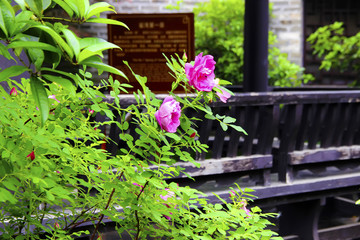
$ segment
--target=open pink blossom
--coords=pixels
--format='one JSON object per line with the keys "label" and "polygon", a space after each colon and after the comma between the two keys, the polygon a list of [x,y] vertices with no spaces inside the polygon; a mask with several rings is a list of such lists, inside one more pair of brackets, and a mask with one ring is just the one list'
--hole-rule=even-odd
{"label": "open pink blossom", "polygon": [[164,100],[158,111],[156,111],[155,116],[157,121],[162,129],[168,132],[172,133],[176,132],[177,129],[180,124],[181,109],[180,104],[180,103],[175,100],[172,96],[167,96]]}
{"label": "open pink blossom", "polygon": [[35,159],[35,155],[33,150],[31,153],[27,155],[28,158],[29,156],[31,160],[34,160]]}
{"label": "open pink blossom", "polygon": [[18,94],[17,89],[14,87],[13,87],[10,92],[10,95],[13,96],[17,96]]}
{"label": "open pink blossom", "polygon": [[242,207],[240,209],[244,210],[246,214],[248,217],[251,216],[251,212],[248,208],[247,210],[246,205],[247,205],[246,201],[242,201],[241,204],[242,202]]}
{"label": "open pink blossom", "polygon": [[199,91],[204,91],[208,92],[212,91],[212,90],[215,85],[214,79],[215,77],[214,71],[216,62],[214,61],[213,56],[209,55],[202,56],[203,53],[200,53],[195,59],[194,65],[187,63],[185,65],[185,71],[186,75],[189,80],[189,84]]}
{"label": "open pink blossom", "polygon": [[55,98],[57,97],[54,95],[49,95],[48,98],[53,99],[59,103],[61,102]]}
{"label": "open pink blossom", "polygon": [[90,109],[89,110],[89,114],[93,114],[94,112],[94,110]]}

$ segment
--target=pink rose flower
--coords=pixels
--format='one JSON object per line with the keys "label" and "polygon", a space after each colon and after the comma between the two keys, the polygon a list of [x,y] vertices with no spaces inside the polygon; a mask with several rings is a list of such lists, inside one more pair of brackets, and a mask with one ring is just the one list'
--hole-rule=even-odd
{"label": "pink rose flower", "polygon": [[199,91],[203,91],[210,92],[215,85],[215,81],[214,80],[215,76],[214,71],[216,62],[213,60],[213,56],[209,55],[202,56],[201,52],[195,59],[194,65],[189,64],[191,63],[186,63],[185,66],[185,71],[186,75],[189,80],[189,84]]}
{"label": "pink rose flower", "polygon": [[17,96],[18,94],[17,89],[14,87],[13,87],[10,92],[10,95],[13,96]]}
{"label": "pink rose flower", "polygon": [[157,121],[162,129],[168,132],[172,133],[176,132],[177,129],[180,124],[180,120],[179,119],[181,115],[181,110],[180,103],[176,101],[173,97],[169,96],[164,99],[164,100],[158,111],[156,111],[155,116]]}

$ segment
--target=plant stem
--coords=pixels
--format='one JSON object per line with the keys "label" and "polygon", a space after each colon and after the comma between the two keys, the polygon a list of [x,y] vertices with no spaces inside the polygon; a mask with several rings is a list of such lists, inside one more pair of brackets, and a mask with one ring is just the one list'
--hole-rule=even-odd
{"label": "plant stem", "polygon": [[[90,240],[94,240],[94,238],[102,221],[104,217],[104,214],[101,214],[98,222],[95,228],[93,233],[92,234]],[[110,205],[110,203],[114,194],[115,190],[115,188],[113,188],[108,200],[106,207],[105,205],[105,210],[107,210]],[[124,171],[120,173],[119,179],[121,179],[122,178]]]}
{"label": "plant stem", "polygon": [[[135,240],[138,240],[140,235],[140,221],[138,215],[138,210],[135,210],[135,216],[137,223],[136,228],[137,226],[137,232],[135,238]],[[144,191],[144,190],[148,184],[149,182],[148,180],[144,185],[144,186],[141,190],[138,196],[137,195],[137,200],[139,200],[140,196]]]}

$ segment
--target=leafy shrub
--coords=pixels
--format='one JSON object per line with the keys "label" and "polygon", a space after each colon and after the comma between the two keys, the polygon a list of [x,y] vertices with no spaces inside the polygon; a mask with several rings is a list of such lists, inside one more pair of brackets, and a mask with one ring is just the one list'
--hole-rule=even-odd
{"label": "leafy shrub", "polygon": [[[319,69],[323,69],[328,71],[332,69],[343,71],[353,71],[357,72],[360,68],[360,32],[352,36],[344,36],[344,28],[342,22],[334,22],[333,24],[327,25],[319,28],[306,39],[310,44],[313,49],[313,53],[322,59]],[[358,85],[359,78],[352,83],[352,85]],[[357,79],[360,76],[357,73]]]}
{"label": "leafy shrub", "polygon": [[[207,2],[200,3],[194,8],[195,18],[195,43],[197,51],[213,55],[218,64],[216,72],[217,77],[230,81],[235,84],[242,84],[243,80],[243,66],[244,62],[243,57],[244,51],[243,47],[244,37],[244,24],[245,4],[245,0],[211,0]],[[277,47],[273,46],[277,41],[274,33],[269,30],[269,45],[268,66],[269,84],[273,86],[290,87],[300,86],[304,83],[314,79],[311,74],[304,74],[304,69],[296,64],[290,62],[287,58],[287,54],[281,52]]]}
{"label": "leafy shrub", "polygon": [[[276,233],[266,229],[270,223],[266,218],[275,214],[263,214],[259,208],[246,209],[247,192],[237,189],[232,191],[232,201],[228,203],[219,198],[220,204],[209,204],[200,191],[166,182],[166,177],[180,174],[183,170],[173,165],[179,159],[196,164],[191,154],[183,148],[199,152],[206,151],[207,146],[199,142],[194,136],[195,129],[192,117],[178,112],[186,107],[205,112],[209,118],[220,121],[222,126],[242,130],[239,126],[234,125],[235,119],[224,116],[214,115],[207,103],[215,101],[220,91],[225,91],[217,82],[210,92],[197,91],[189,81],[185,69],[191,73],[193,63],[185,63],[181,58],[168,58],[168,65],[176,78],[173,89],[181,85],[195,93],[194,97],[181,98],[171,92],[164,102],[146,87],[146,77],[135,75],[142,88],[134,95],[135,103],[128,106],[120,104],[119,92],[126,92],[130,85],[111,78],[102,81],[102,86],[95,86],[91,80],[92,76],[87,70],[88,66],[123,76],[120,71],[102,62],[102,52],[117,46],[98,38],[80,38],[68,29],[67,22],[79,23],[94,22],[126,26],[121,22],[99,18],[99,14],[104,11],[114,11],[114,7],[102,1],[91,5],[88,0],[29,0],[10,3],[6,0],[0,0],[0,54],[10,60],[14,60],[14,65],[0,71],[0,79],[7,82],[9,89],[0,88],[0,239],[69,239],[84,233],[90,234],[90,239],[98,238],[98,228],[105,218],[114,221],[119,235],[127,233],[134,239],[161,238],[190,239],[276,239]],[[102,148],[102,144],[111,141],[100,129],[112,124],[118,125],[120,132],[119,137],[128,145],[114,156]],[[44,12],[56,6],[64,10],[69,17],[61,18],[46,16]],[[57,68],[62,60],[80,68],[76,73],[65,72]],[[95,226],[93,232],[78,231],[76,227],[83,223],[91,223]],[[137,125],[138,140],[128,134],[130,122]],[[30,78],[17,82],[11,78],[28,71]],[[108,120],[101,122],[94,121],[95,115],[107,115]],[[104,101],[103,88],[110,89],[110,101]],[[176,126],[162,129],[169,121]],[[27,59],[19,57],[23,51]],[[209,68],[200,73],[209,74]]]}

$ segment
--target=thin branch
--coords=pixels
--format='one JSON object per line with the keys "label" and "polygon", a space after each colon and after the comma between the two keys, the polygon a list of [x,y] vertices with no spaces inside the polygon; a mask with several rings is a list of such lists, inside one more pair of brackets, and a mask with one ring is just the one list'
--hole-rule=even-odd
{"label": "thin branch", "polygon": [[[136,228],[137,226],[137,232],[135,238],[135,240],[138,240],[140,235],[140,220],[138,216],[138,210],[135,210],[135,215],[137,223]],[[139,200],[140,196],[144,191],[144,190],[148,184],[150,182],[148,181],[147,181],[144,186],[141,190],[138,196],[137,195],[137,200]]]}
{"label": "thin branch", "polygon": [[[94,240],[94,238],[99,228],[100,224],[102,221],[104,217],[104,214],[101,214],[93,233],[92,234],[90,240]],[[114,194],[115,190],[115,188],[113,188],[111,193],[108,199],[107,203],[105,207],[105,210],[107,210],[110,205],[110,203]],[[120,173],[119,179],[121,179],[124,173],[124,171]]]}

